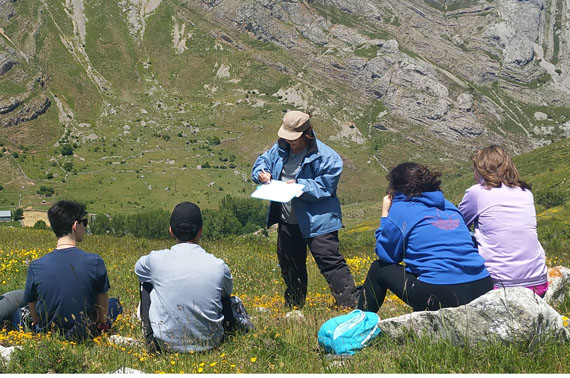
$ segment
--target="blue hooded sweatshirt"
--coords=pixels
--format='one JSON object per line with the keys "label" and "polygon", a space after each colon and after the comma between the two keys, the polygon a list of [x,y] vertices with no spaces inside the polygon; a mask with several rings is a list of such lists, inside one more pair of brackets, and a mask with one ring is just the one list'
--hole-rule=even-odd
{"label": "blue hooded sweatshirt", "polygon": [[424,192],[421,196],[409,198],[402,194],[396,193],[393,198],[388,217],[382,217],[380,226],[375,233],[377,241],[376,248],[376,253],[381,261],[396,264],[403,261],[407,271],[417,276],[419,280],[426,283],[439,285],[468,283],[490,276],[484,265],[484,260],[479,254],[475,247],[468,229],[461,214],[455,206],[445,199],[441,190],[432,192]]}

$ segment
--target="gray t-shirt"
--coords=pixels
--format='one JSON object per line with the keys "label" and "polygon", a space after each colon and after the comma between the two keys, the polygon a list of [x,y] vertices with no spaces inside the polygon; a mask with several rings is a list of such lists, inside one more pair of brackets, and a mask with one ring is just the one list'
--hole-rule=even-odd
{"label": "gray t-shirt", "polygon": [[[286,163],[284,163],[281,174],[281,179],[279,180],[286,182],[286,181],[295,179],[301,167],[303,161],[308,149],[308,145],[304,150],[296,154],[290,150],[288,159]],[[298,222],[295,214],[292,208],[291,201],[282,204],[281,209],[281,220],[287,223],[292,224],[297,224]]]}
{"label": "gray t-shirt", "polygon": [[154,251],[140,258],[135,265],[135,272],[140,282],[152,283],[153,289],[150,294],[151,302],[149,316],[154,336],[160,343],[167,344],[168,349],[179,352],[198,351],[212,349],[220,344],[224,332],[221,297],[231,295],[233,283],[228,266],[220,259],[208,253],[197,244],[179,243],[169,249]]}

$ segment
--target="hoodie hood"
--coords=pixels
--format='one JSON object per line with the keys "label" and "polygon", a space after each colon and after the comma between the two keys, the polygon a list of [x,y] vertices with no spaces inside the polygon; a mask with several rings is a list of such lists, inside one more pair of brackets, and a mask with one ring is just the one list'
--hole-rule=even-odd
{"label": "hoodie hood", "polygon": [[435,207],[439,209],[445,209],[445,202],[443,194],[441,191],[433,191],[431,192],[423,192],[421,196],[408,198],[405,194],[398,193],[394,195],[393,202],[418,202],[423,204],[429,207]]}

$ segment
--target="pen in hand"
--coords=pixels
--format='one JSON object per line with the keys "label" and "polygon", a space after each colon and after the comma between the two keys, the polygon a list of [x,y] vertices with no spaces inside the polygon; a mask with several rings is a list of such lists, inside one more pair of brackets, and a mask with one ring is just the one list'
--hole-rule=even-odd
{"label": "pen in hand", "polygon": [[263,167],[262,169],[262,173],[259,176],[260,181],[263,183],[268,183],[271,179],[271,175],[270,173],[265,171]]}

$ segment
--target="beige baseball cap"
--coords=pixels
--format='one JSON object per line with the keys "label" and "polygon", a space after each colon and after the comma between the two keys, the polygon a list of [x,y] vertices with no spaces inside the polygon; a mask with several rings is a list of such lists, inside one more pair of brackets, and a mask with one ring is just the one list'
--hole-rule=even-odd
{"label": "beige baseball cap", "polygon": [[284,139],[289,140],[294,140],[299,138],[305,130],[306,131],[310,126],[310,122],[308,122],[310,118],[309,114],[299,111],[288,111],[285,115],[283,119],[283,123],[278,131],[278,136]]}

